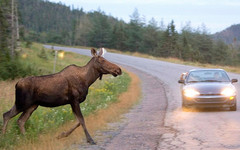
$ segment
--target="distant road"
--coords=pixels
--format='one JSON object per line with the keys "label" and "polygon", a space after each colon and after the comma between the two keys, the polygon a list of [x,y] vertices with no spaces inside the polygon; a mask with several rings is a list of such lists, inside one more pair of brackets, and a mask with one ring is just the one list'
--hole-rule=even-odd
{"label": "distant road", "polygon": [[[236,112],[223,109],[216,110],[212,111],[206,111],[192,110],[188,112],[183,112],[181,108],[181,104],[180,85],[176,82],[179,80],[180,74],[196,67],[177,64],[137,57],[119,54],[111,53],[106,53],[105,56],[106,59],[117,64],[127,66],[134,68],[152,76],[160,80],[163,84],[166,92],[167,100],[168,105],[164,123],[164,126],[168,132],[164,133],[158,133],[162,135],[159,140],[158,149],[167,149],[165,150],[176,149],[178,150],[183,149],[191,150],[194,149],[207,149],[211,150],[216,149],[216,150],[223,149],[240,149],[240,107],[239,99],[240,101],[239,83],[235,84],[238,91],[238,109]],[[90,51],[82,49],[62,47],[54,46],[54,49],[59,50],[69,51],[77,53],[84,55],[91,56]],[[240,80],[240,74],[229,73],[230,78],[236,78]],[[47,48],[51,48],[51,46],[44,45]]]}

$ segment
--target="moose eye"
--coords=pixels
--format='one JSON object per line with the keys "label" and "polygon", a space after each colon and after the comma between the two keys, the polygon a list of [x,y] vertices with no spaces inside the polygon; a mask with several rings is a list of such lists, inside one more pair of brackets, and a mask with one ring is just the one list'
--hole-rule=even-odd
{"label": "moose eye", "polygon": [[99,62],[103,63],[104,61],[105,63],[105,59],[99,59]]}

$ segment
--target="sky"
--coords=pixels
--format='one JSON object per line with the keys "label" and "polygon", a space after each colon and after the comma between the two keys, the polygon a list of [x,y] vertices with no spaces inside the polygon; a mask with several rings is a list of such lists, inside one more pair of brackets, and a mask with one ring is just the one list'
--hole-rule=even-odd
{"label": "sky", "polygon": [[100,10],[106,13],[106,15],[110,15],[116,18],[121,19],[128,23],[130,21],[130,17],[137,8],[139,15],[145,20],[146,24],[153,18],[160,24],[162,21],[166,27],[173,19],[177,30],[180,31],[184,26],[189,25],[194,29],[205,27],[208,32],[212,34],[223,30],[232,25],[236,24],[240,24],[240,0],[49,0],[47,1],[59,3],[60,2],[68,6],[74,6],[74,8],[83,8],[84,12],[88,12]]}

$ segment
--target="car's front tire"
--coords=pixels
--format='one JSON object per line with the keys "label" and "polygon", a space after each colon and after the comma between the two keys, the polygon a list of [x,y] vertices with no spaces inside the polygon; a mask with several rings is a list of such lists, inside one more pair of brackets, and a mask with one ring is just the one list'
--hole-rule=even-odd
{"label": "car's front tire", "polygon": [[182,101],[182,110],[187,109],[188,108],[185,103],[183,99]]}
{"label": "car's front tire", "polygon": [[236,111],[237,109],[237,105],[235,104],[234,106],[230,107],[231,112],[232,111]]}

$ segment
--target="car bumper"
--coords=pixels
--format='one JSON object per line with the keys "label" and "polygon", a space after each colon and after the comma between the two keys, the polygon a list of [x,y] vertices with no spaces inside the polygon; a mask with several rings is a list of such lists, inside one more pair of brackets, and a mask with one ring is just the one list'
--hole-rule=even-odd
{"label": "car bumper", "polygon": [[203,107],[207,107],[205,108],[212,107],[232,107],[236,105],[236,96],[227,97],[219,96],[199,96],[197,97],[191,98],[183,97],[183,102],[184,106],[188,106]]}

